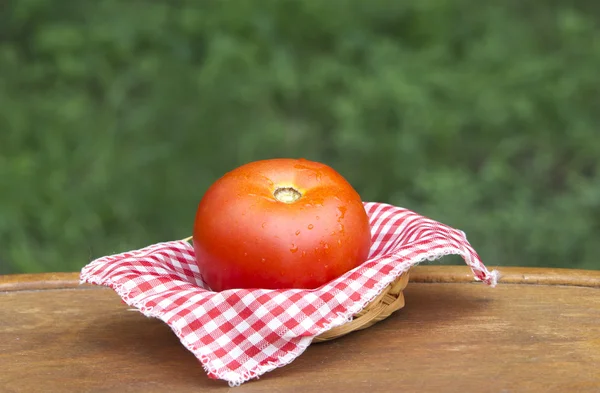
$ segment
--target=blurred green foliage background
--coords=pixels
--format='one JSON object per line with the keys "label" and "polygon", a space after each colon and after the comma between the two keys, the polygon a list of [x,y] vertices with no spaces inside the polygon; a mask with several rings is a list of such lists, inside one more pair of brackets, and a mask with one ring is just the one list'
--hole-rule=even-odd
{"label": "blurred green foliage background", "polygon": [[335,0],[186,1],[112,0],[5,0],[0,8],[0,273],[77,271],[93,258],[190,235],[196,207],[205,189],[223,173],[246,162],[271,157],[303,157],[327,163],[343,174],[366,200],[397,204],[463,230],[488,267],[515,265],[600,269],[600,5],[588,1],[446,0],[393,1]]}

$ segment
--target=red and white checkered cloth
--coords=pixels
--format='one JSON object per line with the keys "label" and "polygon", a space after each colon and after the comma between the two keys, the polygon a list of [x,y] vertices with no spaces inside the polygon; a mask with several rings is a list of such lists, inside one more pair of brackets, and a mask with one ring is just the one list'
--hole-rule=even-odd
{"label": "red and white checkered cloth", "polygon": [[318,289],[310,290],[248,290],[240,289],[214,292],[204,289],[195,260],[193,247],[187,241],[175,241],[156,244],[138,250],[100,258],[90,263],[81,270],[81,282],[107,286],[116,291],[126,304],[137,308],[146,316],[159,318],[170,326],[181,341],[200,361],[210,377],[224,380],[235,386],[293,361],[310,345],[314,337],[349,320],[401,274],[420,262],[452,254],[460,255],[471,268],[476,279],[495,287],[498,276],[496,271],[489,272],[467,240],[464,233],[405,209],[386,204],[367,202],[365,206],[372,228],[373,243],[368,260],[358,267]]}

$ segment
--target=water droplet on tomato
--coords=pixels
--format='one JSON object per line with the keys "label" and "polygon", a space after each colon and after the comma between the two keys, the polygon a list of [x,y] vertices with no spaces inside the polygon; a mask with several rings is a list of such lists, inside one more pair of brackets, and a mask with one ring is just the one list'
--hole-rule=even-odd
{"label": "water droplet on tomato", "polygon": [[265,263],[266,261],[265,257],[264,259],[263,257],[261,260],[262,263]]}
{"label": "water droplet on tomato", "polygon": [[319,220],[321,218],[318,216],[316,216],[316,219]]}
{"label": "water droplet on tomato", "polygon": [[302,251],[302,256],[305,257],[306,255],[306,251]]}
{"label": "water droplet on tomato", "polygon": [[307,228],[310,230],[312,230],[314,228],[313,224],[309,224]]}
{"label": "water droplet on tomato", "polygon": [[339,238],[337,242],[340,247],[342,244],[341,239],[340,240]]}
{"label": "water droplet on tomato", "polygon": [[244,257],[247,257],[248,255],[248,254],[246,251],[244,254]]}
{"label": "water droplet on tomato", "polygon": [[347,208],[342,206],[337,208],[340,214],[338,220],[339,221],[343,219],[344,219],[345,214],[347,210]]}
{"label": "water droplet on tomato", "polygon": [[298,250],[298,246],[292,243],[290,250],[291,253],[296,253]]}
{"label": "water droplet on tomato", "polygon": [[297,236],[300,234],[300,230],[297,230],[295,233],[296,237]]}
{"label": "water droplet on tomato", "polygon": [[261,226],[263,228],[265,228],[267,223],[265,222],[263,222]]}
{"label": "water droplet on tomato", "polygon": [[274,184],[274,182],[269,178],[265,176],[262,176],[262,178],[266,181],[269,186],[273,186]]}
{"label": "water droplet on tomato", "polygon": [[328,249],[329,247],[327,243],[324,244],[324,249]]}
{"label": "water droplet on tomato", "polygon": [[340,232],[344,232],[344,226],[341,224],[339,224],[338,227],[338,231]]}

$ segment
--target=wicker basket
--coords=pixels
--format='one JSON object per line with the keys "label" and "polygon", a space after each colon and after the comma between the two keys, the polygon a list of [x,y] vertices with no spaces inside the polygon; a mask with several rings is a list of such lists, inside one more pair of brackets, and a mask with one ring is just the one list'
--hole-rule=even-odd
{"label": "wicker basket", "polygon": [[[351,321],[339,326],[333,328],[321,334],[313,339],[313,343],[323,342],[335,339],[355,331],[361,330],[372,326],[388,317],[394,312],[404,307],[405,303],[403,292],[407,285],[409,280],[409,272],[405,272],[384,289],[377,297],[368,304],[358,313],[354,317]],[[192,237],[187,237],[184,241],[191,241]]]}
{"label": "wicker basket", "polygon": [[315,343],[327,341],[335,339],[355,331],[367,328],[387,318],[394,312],[404,307],[405,303],[403,293],[409,281],[409,273],[407,272],[400,276],[393,282],[377,297],[372,301],[361,311],[354,316],[353,320],[347,323],[333,328],[316,337],[313,341]]}

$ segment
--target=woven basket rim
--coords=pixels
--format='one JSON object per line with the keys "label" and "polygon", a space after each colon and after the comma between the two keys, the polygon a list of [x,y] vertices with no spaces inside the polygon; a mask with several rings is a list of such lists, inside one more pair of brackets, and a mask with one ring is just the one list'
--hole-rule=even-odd
{"label": "woven basket rim", "polygon": [[323,342],[332,340],[346,335],[355,331],[366,329],[387,318],[396,311],[404,307],[405,301],[403,291],[408,284],[409,278],[409,272],[404,272],[391,283],[374,299],[370,302],[359,312],[353,316],[353,319],[342,325],[337,326],[315,337],[312,342]]}

